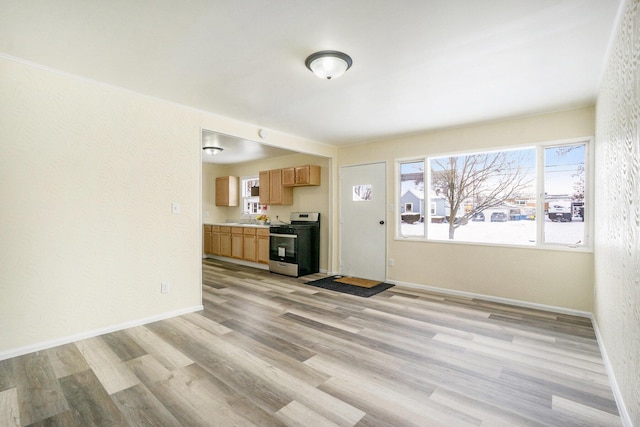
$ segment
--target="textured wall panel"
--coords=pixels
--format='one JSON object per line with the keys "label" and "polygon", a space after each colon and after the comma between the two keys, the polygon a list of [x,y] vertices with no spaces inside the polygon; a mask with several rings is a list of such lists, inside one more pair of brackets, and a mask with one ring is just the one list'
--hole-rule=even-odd
{"label": "textured wall panel", "polygon": [[633,0],[628,2],[613,46],[597,105],[596,160],[596,201],[595,280],[596,284],[595,303],[595,313],[613,369],[628,411],[635,425],[640,425],[640,69],[640,1]]}

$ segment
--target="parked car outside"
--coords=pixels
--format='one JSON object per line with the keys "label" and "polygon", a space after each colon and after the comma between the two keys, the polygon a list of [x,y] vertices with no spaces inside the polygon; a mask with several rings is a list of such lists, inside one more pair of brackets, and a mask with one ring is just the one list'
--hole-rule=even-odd
{"label": "parked car outside", "polygon": [[472,220],[472,221],[483,222],[485,221],[485,217],[483,213],[481,212],[477,212],[473,215]]}
{"label": "parked car outside", "polygon": [[508,220],[508,218],[506,214],[502,212],[493,212],[491,216],[491,222],[507,222]]}

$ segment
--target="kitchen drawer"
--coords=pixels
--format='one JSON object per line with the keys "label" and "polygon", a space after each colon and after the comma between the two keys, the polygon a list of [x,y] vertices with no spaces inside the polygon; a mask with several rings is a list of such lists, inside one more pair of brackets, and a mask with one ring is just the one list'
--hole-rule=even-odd
{"label": "kitchen drawer", "polygon": [[204,231],[207,232],[211,232],[212,230],[212,226],[210,225],[204,225]]}
{"label": "kitchen drawer", "polygon": [[220,228],[220,232],[223,233],[230,234],[231,232],[231,227],[227,226],[221,226]]}
{"label": "kitchen drawer", "polygon": [[244,227],[231,227],[231,233],[234,234],[243,234],[243,231]]}
{"label": "kitchen drawer", "polygon": [[218,225],[212,225],[211,228],[212,226],[212,231],[215,232],[220,232],[220,228],[222,228]]}
{"label": "kitchen drawer", "polygon": [[269,236],[270,232],[270,229],[268,228],[259,228],[256,230],[256,234],[259,236]]}
{"label": "kitchen drawer", "polygon": [[256,233],[256,229],[252,227],[245,227],[243,233],[245,235],[255,235]]}

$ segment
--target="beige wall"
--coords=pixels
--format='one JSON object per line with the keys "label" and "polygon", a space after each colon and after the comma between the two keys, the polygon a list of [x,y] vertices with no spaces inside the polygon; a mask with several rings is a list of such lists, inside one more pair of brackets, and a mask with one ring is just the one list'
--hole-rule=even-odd
{"label": "beige wall", "polygon": [[[388,280],[412,284],[434,286],[458,291],[469,292],[588,312],[592,311],[593,279],[593,253],[523,248],[513,248],[449,243],[394,241],[395,218],[389,218],[387,257],[395,259],[395,266],[386,268]],[[446,153],[454,151],[524,145],[539,142],[561,140],[594,135],[594,107],[583,107],[575,110],[449,129],[339,149],[339,166],[382,161],[387,161],[388,191],[388,204],[395,204],[395,160],[399,158]]]}
{"label": "beige wall", "polygon": [[[199,218],[199,116],[174,106],[0,58],[0,163],[2,207],[0,213],[2,228],[0,251],[0,352],[174,311],[197,307],[201,304],[199,284],[199,233],[193,225]],[[171,293],[160,295],[161,281],[170,281]],[[171,214],[171,202],[180,203],[181,214]]]}
{"label": "beige wall", "polygon": [[324,271],[328,270],[328,264],[330,244],[329,238],[331,218],[330,175],[330,166],[331,162],[328,158],[303,154],[293,155],[251,162],[230,166],[222,166],[203,163],[203,222],[223,222],[227,219],[240,219],[243,207],[215,207],[215,177],[227,175],[237,176],[241,178],[249,176],[257,176],[260,171],[295,166],[308,165],[317,165],[321,167],[321,186],[298,187],[293,189],[293,204],[285,206],[268,206],[267,214],[271,220],[275,220],[276,214],[282,221],[289,221],[290,212],[320,212],[321,224],[320,261],[320,269]]}
{"label": "beige wall", "polygon": [[640,85],[640,73],[637,60],[640,50],[638,43],[640,36],[640,0],[628,1],[610,56],[597,104],[596,158],[596,187],[595,294],[595,305],[594,312],[612,369],[628,412],[627,420],[636,425],[640,425]]}
{"label": "beige wall", "polygon": [[[259,127],[155,99],[0,56],[0,251],[0,359],[65,342],[69,340],[195,309],[201,305],[202,210],[201,201],[201,130],[205,128],[244,138],[256,138]],[[335,148],[270,130],[269,141],[272,145],[330,157],[336,152]],[[159,294],[161,281],[170,281],[171,291],[166,295]],[[180,203],[180,215],[171,214],[171,202]]]}

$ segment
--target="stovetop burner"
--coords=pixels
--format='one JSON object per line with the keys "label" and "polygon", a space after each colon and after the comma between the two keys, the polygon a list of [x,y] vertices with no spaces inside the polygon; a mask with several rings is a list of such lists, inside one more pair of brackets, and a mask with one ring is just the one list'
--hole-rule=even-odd
{"label": "stovetop burner", "polygon": [[303,229],[308,228],[314,228],[319,227],[319,213],[292,212],[290,215],[291,224],[273,224],[270,226],[270,230],[275,232],[279,231],[288,230]]}

